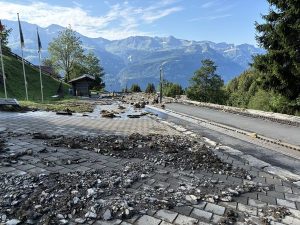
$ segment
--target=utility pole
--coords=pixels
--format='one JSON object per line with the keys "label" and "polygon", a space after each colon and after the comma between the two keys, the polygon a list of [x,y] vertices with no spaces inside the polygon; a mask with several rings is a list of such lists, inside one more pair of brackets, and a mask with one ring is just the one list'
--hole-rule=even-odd
{"label": "utility pole", "polygon": [[162,75],[162,71],[163,73],[162,68],[162,64],[160,67],[160,103],[162,103],[162,97],[163,93],[162,95],[163,90],[163,86]]}

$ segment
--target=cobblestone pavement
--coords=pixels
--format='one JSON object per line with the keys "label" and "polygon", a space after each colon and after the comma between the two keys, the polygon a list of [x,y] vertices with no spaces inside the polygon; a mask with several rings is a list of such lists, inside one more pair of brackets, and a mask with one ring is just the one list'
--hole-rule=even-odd
{"label": "cobblestone pavement", "polygon": [[[300,224],[300,187],[290,182],[279,178],[250,165],[246,160],[232,157],[220,149],[214,152],[224,161],[232,164],[237,167],[247,169],[253,176],[252,181],[245,179],[205,172],[195,175],[205,177],[231,184],[240,184],[252,182],[273,185],[271,191],[259,192],[251,192],[238,197],[234,197],[232,202],[200,202],[199,204],[178,206],[170,210],[162,209],[163,210],[142,212],[129,220],[91,221],[86,224],[107,225],[105,224],[126,225],[132,224],[139,225],[168,225],[173,224],[182,225],[199,224],[197,225],[218,224],[232,209],[246,215],[248,222],[239,221],[235,224],[271,224],[275,225],[288,224],[295,225]],[[116,158],[81,149],[68,149],[47,147],[47,151],[43,152],[45,146],[42,140],[36,140],[24,135],[17,137],[11,137],[7,142],[10,150],[14,152],[21,152],[32,149],[33,154],[20,157],[19,163],[6,167],[0,167],[0,173],[6,173],[19,175],[26,174],[45,174],[53,172],[64,173],[75,171],[87,171],[99,169],[109,170],[114,169],[122,169],[127,160],[137,162],[141,159],[128,159]],[[166,134],[179,134],[168,127],[146,117],[141,119],[133,120],[122,120],[96,119],[84,117],[73,117],[57,116],[51,113],[28,113],[24,114],[10,113],[0,113],[0,126],[6,127],[10,131],[42,131],[46,133],[67,135],[80,134],[86,135],[108,133],[126,134],[136,132],[145,134],[155,132]],[[167,190],[176,187],[181,183],[188,184],[191,178],[189,171],[180,171],[167,167],[157,166],[157,170],[151,175],[150,179],[136,183],[132,189],[137,190],[145,185],[159,185]],[[285,217],[279,222],[260,221],[265,207],[279,207],[280,205],[288,208],[291,214]],[[80,163],[67,165],[60,164],[60,160],[73,157],[81,157]],[[49,166],[46,162],[55,162],[55,166]]]}
{"label": "cobblestone pavement", "polygon": [[95,135],[103,133],[108,134],[120,134],[120,135],[133,133],[148,134],[154,133],[159,134],[180,134],[172,129],[162,125],[154,120],[146,116],[138,119],[125,119],[113,118],[115,119],[96,117],[92,116],[86,117],[81,114],[74,114],[73,116],[57,115],[52,112],[39,112],[17,113],[0,112],[0,126],[7,127],[16,131],[24,131],[45,132],[50,134],[57,135],[64,133],[66,135]]}

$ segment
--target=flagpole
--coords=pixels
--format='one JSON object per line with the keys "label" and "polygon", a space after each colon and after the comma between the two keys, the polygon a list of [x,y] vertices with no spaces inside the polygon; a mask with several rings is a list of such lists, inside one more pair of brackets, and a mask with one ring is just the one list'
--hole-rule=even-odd
{"label": "flagpole", "polygon": [[42,77],[41,62],[41,45],[38,31],[38,27],[37,29],[37,31],[38,45],[39,61],[39,66],[40,78],[41,94],[42,99],[42,103],[44,102],[43,89]]}
{"label": "flagpole", "polygon": [[24,81],[25,87],[26,97],[27,102],[28,100],[28,96],[27,83],[25,70],[24,59],[23,53],[23,49],[21,46],[22,58],[22,63],[23,69]]}
{"label": "flagpole", "polygon": [[[28,100],[28,96],[27,83],[25,70],[24,57],[23,51],[23,47],[24,43],[23,45],[22,40],[23,36],[22,39],[20,36],[21,40],[20,44],[21,48],[21,52],[22,60],[23,69],[24,81],[25,87],[26,97],[27,102]],[[18,17],[19,24],[20,34],[21,34],[22,30],[21,32],[21,27],[19,17],[19,13],[17,13]]]}
{"label": "flagpole", "polygon": [[2,71],[3,79],[4,87],[5,97],[7,100],[7,96],[6,83],[6,77],[4,69],[3,57],[2,50],[2,39],[0,35],[0,49],[1,63]]}

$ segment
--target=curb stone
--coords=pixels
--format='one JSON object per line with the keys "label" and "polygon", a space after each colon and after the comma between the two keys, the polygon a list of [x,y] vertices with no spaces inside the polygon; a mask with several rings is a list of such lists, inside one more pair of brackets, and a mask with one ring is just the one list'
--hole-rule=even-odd
{"label": "curb stone", "polygon": [[[209,146],[213,147],[215,151],[216,150],[220,150],[230,155],[237,156],[242,159],[247,161],[248,162],[250,166],[252,166],[256,168],[263,169],[264,171],[277,176],[284,180],[294,181],[292,183],[300,187],[300,175],[296,174],[284,169],[277,167],[273,166],[270,164],[257,158],[250,155],[245,154],[242,152],[238,150],[228,146],[222,145],[220,145],[216,142],[208,138],[204,137],[202,137],[203,141]],[[158,120],[158,121],[167,125],[172,128],[177,130],[185,135],[189,135],[193,137],[199,136],[193,132],[188,130],[182,126],[175,124],[176,123],[166,121],[156,116],[147,115],[154,119]],[[168,114],[168,112],[167,112],[155,107],[158,110],[166,114]]]}

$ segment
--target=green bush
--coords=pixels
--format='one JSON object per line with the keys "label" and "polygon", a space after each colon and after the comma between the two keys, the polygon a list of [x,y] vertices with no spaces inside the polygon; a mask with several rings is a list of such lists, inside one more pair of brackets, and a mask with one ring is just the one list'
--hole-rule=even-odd
{"label": "green bush", "polygon": [[138,84],[134,84],[132,85],[130,90],[132,91],[130,92],[141,92],[141,89],[139,85]]}
{"label": "green bush", "polygon": [[148,84],[145,91],[147,93],[155,93],[156,92],[155,87],[153,83],[148,83]]}
{"label": "green bush", "polygon": [[167,82],[164,84],[163,93],[164,95],[168,97],[173,97],[173,98],[177,96],[177,95],[181,95],[184,94],[184,90],[182,88],[179,84],[171,83],[172,82]]}

